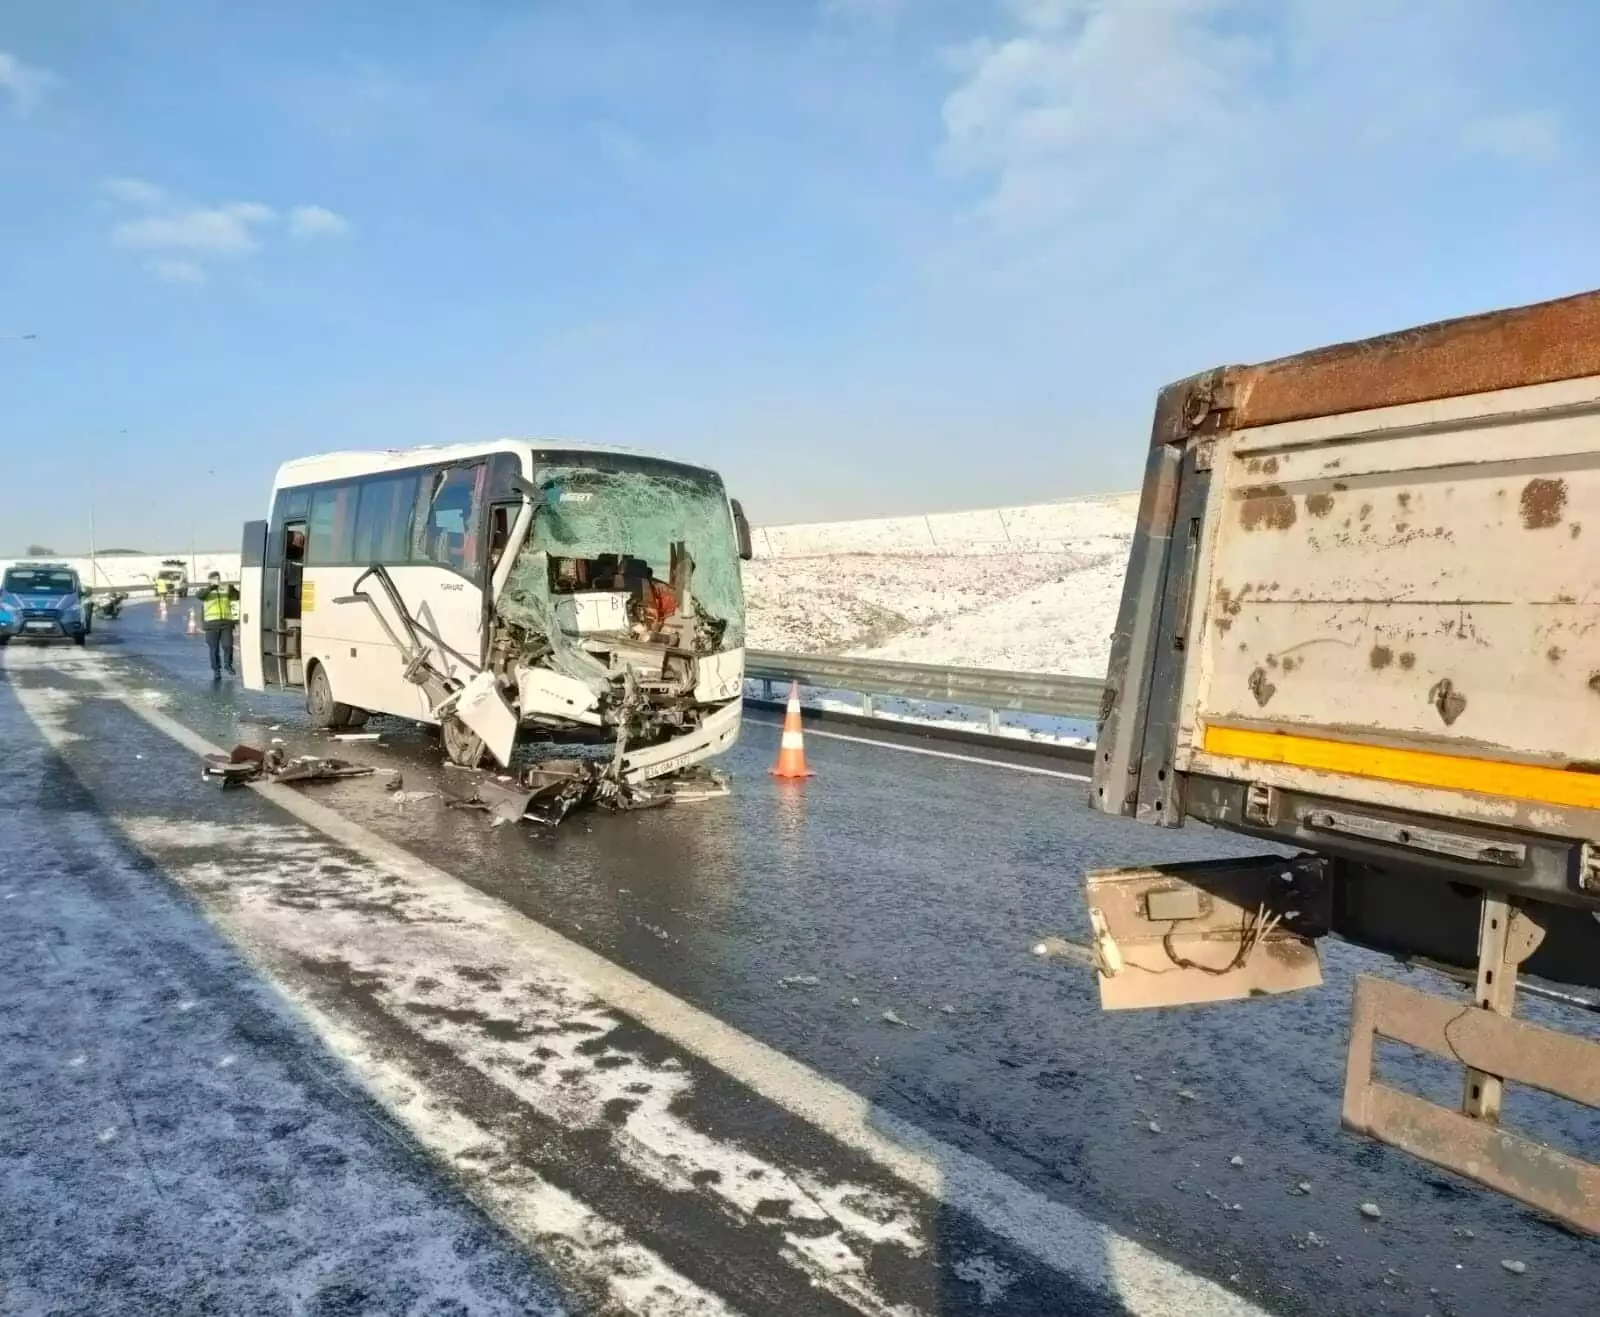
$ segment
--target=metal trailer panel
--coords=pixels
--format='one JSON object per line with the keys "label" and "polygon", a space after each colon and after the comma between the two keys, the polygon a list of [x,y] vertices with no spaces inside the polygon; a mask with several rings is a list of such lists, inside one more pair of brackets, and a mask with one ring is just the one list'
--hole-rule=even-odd
{"label": "metal trailer panel", "polygon": [[1240,431],[1212,440],[1212,465],[1175,756],[1178,769],[1469,820],[1600,841],[1600,520],[1600,375],[1579,380]]}

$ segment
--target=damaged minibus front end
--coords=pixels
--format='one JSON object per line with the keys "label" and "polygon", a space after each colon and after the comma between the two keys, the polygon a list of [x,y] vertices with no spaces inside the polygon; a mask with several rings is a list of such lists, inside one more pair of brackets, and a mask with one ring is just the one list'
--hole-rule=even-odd
{"label": "damaged minibus front end", "polygon": [[462,682],[448,682],[435,704],[450,759],[470,768],[491,757],[503,768],[540,774],[535,745],[581,746],[583,794],[613,804],[656,803],[677,779],[697,798],[705,793],[707,774],[684,774],[734,743],[740,726],[745,626],[740,560],[749,554],[748,527],[715,473],[655,459],[608,452],[533,452],[531,479],[514,482],[522,501],[494,552],[482,668]]}

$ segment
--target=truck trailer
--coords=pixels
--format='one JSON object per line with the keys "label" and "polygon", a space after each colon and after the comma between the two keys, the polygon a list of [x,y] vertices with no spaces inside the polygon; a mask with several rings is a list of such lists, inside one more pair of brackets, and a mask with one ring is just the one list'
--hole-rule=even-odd
{"label": "truck trailer", "polygon": [[[1106,1008],[1163,1007],[1297,990],[1321,983],[1319,940],[1327,935],[1442,969],[1471,987],[1471,998],[1445,999],[1391,979],[1360,975],[1355,985],[1342,1115],[1344,1125],[1506,1193],[1579,1230],[1600,1235],[1600,1166],[1501,1125],[1503,1086],[1523,1083],[1589,1107],[1600,1107],[1600,1044],[1515,1017],[1518,983],[1600,990],[1600,291],[1196,375],[1159,391],[1134,541],[1101,709],[1091,799],[1099,811],[1173,828],[1194,820],[1272,844],[1254,859],[1096,872],[1086,882],[1102,1003]],[[1376,1039],[1394,1040],[1460,1065],[1462,1102],[1451,1109],[1385,1083],[1373,1064]]]}

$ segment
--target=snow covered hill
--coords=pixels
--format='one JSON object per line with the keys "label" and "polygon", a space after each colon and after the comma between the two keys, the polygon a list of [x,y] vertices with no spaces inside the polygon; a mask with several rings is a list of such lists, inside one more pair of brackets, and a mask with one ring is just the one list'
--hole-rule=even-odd
{"label": "snow covered hill", "polygon": [[939,517],[773,528],[757,536],[758,558],[745,569],[750,644],[758,649],[839,653],[897,660],[1099,676],[1104,672],[1134,525],[1137,495],[1116,495],[1022,508]]}

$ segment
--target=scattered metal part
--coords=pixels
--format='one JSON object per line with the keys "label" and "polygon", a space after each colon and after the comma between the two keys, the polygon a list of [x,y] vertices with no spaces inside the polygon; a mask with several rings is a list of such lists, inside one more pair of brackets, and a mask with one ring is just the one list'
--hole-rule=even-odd
{"label": "scattered metal part", "polygon": [[796,987],[814,987],[820,984],[819,976],[812,974],[796,974],[787,976],[780,980],[780,985],[787,988]]}
{"label": "scattered metal part", "polygon": [[276,746],[264,750],[240,743],[227,754],[208,754],[203,759],[203,776],[220,778],[224,787],[249,783],[264,777],[279,783],[331,780],[370,775],[375,771],[372,767],[354,764],[335,758],[308,756],[289,758]]}
{"label": "scattered metal part", "polygon": [[333,734],[331,739],[340,742],[376,742],[380,740],[380,733],[374,732],[342,732]]}

